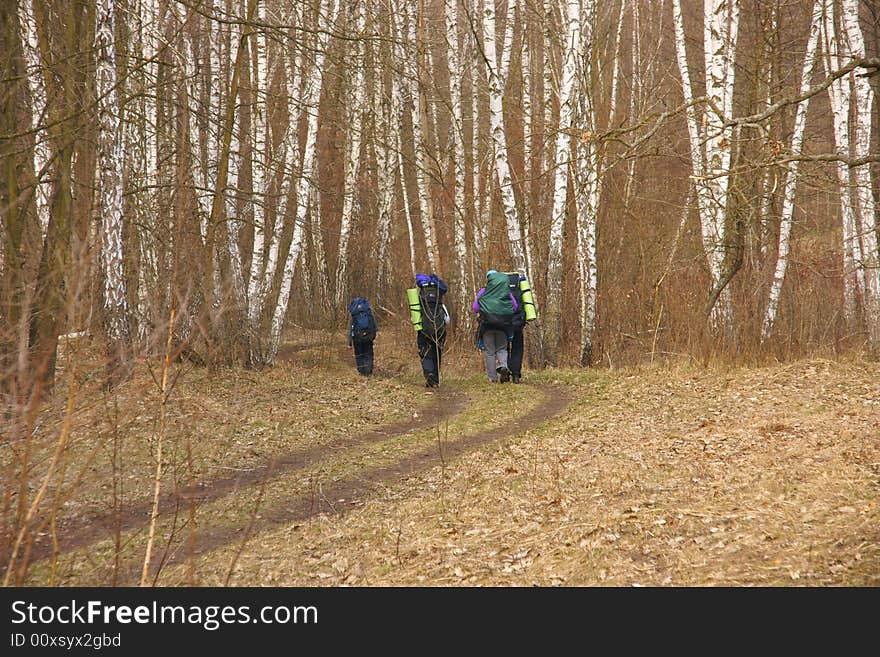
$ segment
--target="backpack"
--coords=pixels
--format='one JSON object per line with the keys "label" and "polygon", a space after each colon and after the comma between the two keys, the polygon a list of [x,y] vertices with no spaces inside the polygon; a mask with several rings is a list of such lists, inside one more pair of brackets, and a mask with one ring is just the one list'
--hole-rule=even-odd
{"label": "backpack", "polygon": [[522,290],[520,286],[521,275],[518,272],[507,273],[509,292],[514,295],[518,305],[518,310],[515,311],[512,320],[512,326],[516,331],[524,327],[526,322],[526,313]]}
{"label": "backpack", "polygon": [[421,332],[427,337],[434,339],[438,339],[445,334],[446,328],[445,313],[445,309],[442,302],[442,293],[438,285],[432,283],[418,287],[419,298],[421,307],[421,319],[422,325]]}
{"label": "backpack", "polygon": [[375,339],[377,329],[375,319],[370,308],[369,301],[365,298],[358,297],[352,300],[349,306],[349,311],[352,318],[352,322],[351,331],[353,340],[357,342],[369,342]]}
{"label": "backpack", "polygon": [[510,298],[509,279],[508,274],[494,272],[488,278],[485,290],[478,300],[478,305],[481,322],[481,334],[486,329],[492,329],[504,331],[508,336],[512,335],[515,315],[512,302]]}

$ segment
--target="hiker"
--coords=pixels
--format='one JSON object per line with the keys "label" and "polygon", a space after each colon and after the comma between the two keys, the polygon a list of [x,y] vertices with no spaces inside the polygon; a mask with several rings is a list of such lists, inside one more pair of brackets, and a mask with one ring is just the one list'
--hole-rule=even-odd
{"label": "hiker", "polygon": [[507,272],[508,284],[510,291],[519,307],[513,316],[513,337],[509,344],[508,363],[512,383],[517,384],[521,383],[524,346],[524,329],[527,322],[537,318],[533,298],[527,277],[519,272]]}
{"label": "hiker", "polygon": [[440,381],[441,359],[445,341],[447,326],[450,320],[448,312],[442,300],[447,290],[447,284],[435,274],[417,274],[415,278],[416,287],[407,290],[412,324],[417,332],[417,345],[426,387],[439,387]]}
{"label": "hiker", "polygon": [[348,343],[349,348],[353,348],[357,371],[362,375],[367,376],[371,375],[373,371],[374,357],[373,343],[377,332],[377,325],[367,298],[357,297],[349,303],[349,310],[351,317],[349,328]]}
{"label": "hiker", "polygon": [[507,383],[510,379],[510,372],[508,364],[508,346],[514,336],[513,320],[520,306],[508,287],[508,275],[491,269],[487,271],[487,284],[478,291],[471,309],[481,317],[477,335],[479,348],[484,352],[486,372],[490,382]]}

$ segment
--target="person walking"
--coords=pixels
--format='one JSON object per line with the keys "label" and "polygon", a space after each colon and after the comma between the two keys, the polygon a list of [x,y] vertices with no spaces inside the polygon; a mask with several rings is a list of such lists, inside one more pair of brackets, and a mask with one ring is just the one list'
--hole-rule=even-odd
{"label": "person walking", "polygon": [[348,346],[353,349],[357,372],[362,375],[367,376],[372,375],[374,363],[374,350],[373,345],[377,331],[377,325],[367,298],[357,297],[349,303],[349,311],[351,316],[348,335]]}
{"label": "person walking", "polygon": [[426,388],[438,387],[440,383],[441,364],[447,329],[450,319],[449,314],[442,300],[448,289],[446,283],[435,273],[429,274],[417,274],[415,280],[418,293],[420,316],[419,327],[417,331],[417,346]]}
{"label": "person walking", "polygon": [[526,323],[526,312],[521,285],[521,281],[527,281],[526,277],[518,272],[507,272],[509,289],[518,305],[517,309],[514,314],[512,325],[513,333],[509,344],[508,363],[512,383],[517,384],[521,383],[524,348],[524,330]]}
{"label": "person walking", "polygon": [[516,298],[509,291],[507,274],[500,273],[492,268],[487,273],[487,284],[478,291],[471,309],[480,316],[480,325],[478,331],[478,344],[483,352],[487,376],[490,382],[507,383],[510,379],[510,372],[508,364],[508,345],[513,337],[513,318],[519,307]]}

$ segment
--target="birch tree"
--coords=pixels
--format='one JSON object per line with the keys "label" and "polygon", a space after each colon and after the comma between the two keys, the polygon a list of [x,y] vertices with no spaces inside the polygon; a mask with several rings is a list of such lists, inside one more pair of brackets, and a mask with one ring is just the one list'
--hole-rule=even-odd
{"label": "birch tree", "polygon": [[35,199],[41,234],[45,234],[49,218],[49,199],[51,191],[48,182],[43,180],[48,168],[50,155],[46,129],[42,126],[46,118],[47,103],[44,76],[44,68],[41,61],[34,13],[31,0],[19,0],[18,8],[20,25],[23,33],[22,45],[27,69],[27,78],[31,101],[31,127],[34,132],[33,166],[36,177]]}
{"label": "birch tree", "polygon": [[[503,111],[503,100],[506,72],[506,66],[509,66],[510,50],[507,36],[502,40],[501,55],[501,62],[497,64],[496,23],[494,0],[486,0],[483,12],[483,38],[489,98],[489,119],[491,140],[493,152],[494,173],[500,196],[505,220],[511,263],[517,271],[526,271],[525,254],[513,187],[509,156],[506,142]],[[507,21],[512,25],[512,12]],[[506,30],[505,35],[510,34],[513,30]]]}
{"label": "birch tree", "polygon": [[[338,244],[337,262],[335,276],[335,304],[337,309],[341,308],[347,293],[347,267],[348,249],[359,176],[361,146],[367,109],[366,102],[364,47],[360,39],[356,38],[351,42],[350,63],[346,70],[353,71],[346,107],[346,123],[348,136],[344,161],[343,204]],[[352,9],[354,18],[353,25],[355,34],[359,35],[363,33],[365,24],[364,6],[357,0],[353,0]]]}
{"label": "birch tree", "polygon": [[563,60],[561,80],[559,86],[559,127],[555,142],[555,167],[553,179],[553,201],[550,222],[546,294],[545,327],[547,332],[544,341],[550,352],[550,361],[555,363],[560,344],[563,252],[563,232],[567,206],[567,196],[571,150],[571,135],[574,124],[575,115],[578,50],[581,44],[581,23],[580,6],[578,0],[566,0],[564,4]]}
{"label": "birch tree", "polygon": [[480,0],[474,0],[471,14],[473,22],[469,40],[472,131],[471,135],[472,183],[474,202],[472,224],[474,247],[474,264],[481,269],[482,259],[486,256],[491,205],[492,191],[491,183],[493,167],[488,165],[488,173],[484,171],[485,149],[481,138],[480,117],[485,115],[480,102],[480,95],[478,91],[481,82],[480,72],[486,72],[481,57],[483,49],[479,39],[483,33],[482,22],[482,11],[477,11]]}
{"label": "birch tree", "polygon": [[434,272],[439,266],[436,247],[435,210],[428,180],[428,164],[427,141],[423,122],[427,114],[424,102],[421,78],[422,57],[416,24],[418,19],[418,9],[412,11],[407,0],[396,0],[398,11],[402,16],[406,37],[402,46],[398,51],[398,62],[402,69],[403,111],[409,111],[415,157],[414,166],[417,192],[416,204],[425,242],[428,267]]}
{"label": "birch tree", "polygon": [[706,95],[714,107],[704,111],[706,160],[705,183],[702,187],[705,198],[703,223],[704,246],[707,251],[712,279],[712,288],[710,294],[711,314],[715,329],[729,339],[733,336],[733,309],[729,286],[730,272],[725,272],[727,206],[730,183],[729,172],[734,140],[732,129],[724,127],[724,120],[732,116],[737,39],[739,20],[739,0],[707,0],[704,15],[704,49],[706,80]]}
{"label": "birch tree", "polygon": [[136,313],[139,339],[147,339],[148,327],[157,325],[159,321],[159,309],[170,290],[170,280],[162,280],[157,233],[156,200],[158,183],[157,98],[159,39],[159,13],[157,0],[135,0],[129,19],[133,56],[144,63],[140,66],[134,66],[125,81],[130,99],[123,112],[127,177],[131,182],[131,210],[136,228],[137,255],[137,272]]}
{"label": "birch tree", "polygon": [[[762,327],[762,340],[766,340],[771,334],[776,317],[781,290],[787,269],[796,188],[798,175],[799,162],[796,158],[789,165],[783,186],[783,201],[780,224],[777,260]],[[800,86],[800,95],[805,96],[810,87],[815,62],[822,18],[822,0],[815,0],[811,15],[808,41],[803,63]],[[805,98],[797,105],[790,150],[794,156],[800,155],[803,144],[809,98]]]}
{"label": "birch tree", "polygon": [[[852,187],[851,170],[846,164],[850,154],[849,146],[851,89],[848,79],[840,77],[833,80],[828,88],[829,101],[831,109],[834,146],[839,158],[835,167],[839,189],[840,211],[842,223],[842,235],[844,316],[851,326],[855,326],[857,303],[865,288],[864,270],[859,266],[863,259],[858,233],[856,213],[851,194]],[[825,70],[828,75],[842,66],[847,58],[846,42],[840,40],[834,18],[833,3],[827,0],[823,4],[823,19],[822,32]]]}
{"label": "birch tree", "polygon": [[[450,109],[451,113],[449,158],[451,162],[453,194],[453,237],[455,257],[458,268],[458,299],[460,308],[466,308],[469,292],[473,287],[473,281],[468,278],[468,258],[465,228],[465,152],[463,122],[462,94],[464,75],[461,64],[458,28],[458,0],[444,0],[445,8],[445,26],[446,48],[450,82]],[[463,318],[469,317],[468,313],[462,313]]]}
{"label": "birch tree", "polygon": [[267,349],[261,358],[261,363],[267,365],[273,364],[279,348],[284,321],[286,317],[296,265],[301,251],[311,189],[316,183],[318,108],[318,101],[325,71],[324,63],[329,41],[329,28],[335,21],[337,0],[321,0],[317,18],[317,45],[303,100],[303,109],[308,112],[303,160],[296,187],[296,205],[294,231],[282,272],[278,297],[273,309]]}
{"label": "birch tree", "polygon": [[691,86],[680,0],[673,0],[676,54],[682,81],[685,102],[688,106],[687,118],[693,175],[695,180],[703,246],[709,266],[710,284],[708,307],[713,329],[727,340],[733,338],[733,315],[732,300],[728,285],[734,272],[725,269],[727,204],[730,179],[729,173],[733,142],[733,131],[725,125],[725,119],[732,116],[739,10],[739,0],[706,0],[703,17],[704,39],[704,63],[706,75],[706,104],[699,111],[694,105],[694,97]]}
{"label": "birch tree", "polygon": [[[870,164],[866,162],[851,168],[851,179],[854,185],[854,199],[858,222],[857,226],[862,259],[859,265],[864,272],[864,318],[871,351],[875,354],[880,354],[880,263],[878,259],[877,220],[872,186]],[[867,76],[853,72],[848,76],[853,89],[855,128],[852,137],[853,145],[850,152],[855,159],[864,161],[871,154],[871,140],[874,133],[872,112],[874,99],[873,90]],[[865,42],[859,22],[859,2],[855,0],[842,0],[841,19],[847,50],[851,58],[861,59],[865,57]]]}
{"label": "birch tree", "polygon": [[581,303],[580,314],[581,341],[580,364],[588,367],[593,361],[593,339],[595,328],[598,270],[596,260],[597,217],[599,206],[601,157],[594,139],[597,129],[596,107],[594,103],[592,82],[595,78],[593,67],[596,57],[593,48],[595,9],[594,0],[582,0],[581,26],[576,63],[576,90],[575,121],[580,127],[580,133],[575,145],[574,185],[577,214],[577,245]]}
{"label": "birch tree", "polygon": [[[377,203],[378,209],[376,251],[377,272],[375,289],[380,300],[390,278],[390,268],[388,264],[388,256],[397,165],[397,146],[398,140],[394,128],[398,112],[392,96],[397,93],[393,74],[386,89],[386,71],[387,65],[384,58],[391,59],[388,46],[386,46],[373,49],[375,59],[374,66],[378,74],[374,76],[375,86],[371,95],[372,110],[376,123],[373,142],[377,171]],[[390,33],[390,20],[382,20],[386,17],[381,15],[380,36],[387,37]],[[414,253],[412,259],[411,266],[415,275]]]}
{"label": "birch tree", "polygon": [[[274,235],[270,235],[269,261],[265,259],[266,242],[267,238],[266,209],[270,179],[268,168],[270,156],[267,129],[269,71],[267,35],[264,29],[254,35],[253,43],[255,64],[251,79],[253,99],[251,110],[252,152],[252,185],[254,192],[248,207],[248,215],[253,224],[253,235],[248,286],[248,324],[252,332],[258,332],[267,294],[277,262],[277,252],[273,253]],[[265,26],[266,17],[264,0],[256,0],[256,20]],[[251,355],[258,360],[259,356]]]}
{"label": "birch tree", "polygon": [[114,347],[115,366],[125,362],[130,337],[127,298],[125,288],[122,230],[122,194],[123,164],[117,84],[115,36],[115,0],[98,0],[95,15],[96,88],[99,126],[98,131],[98,181],[97,212],[101,222],[101,257],[104,279],[104,305],[107,336]]}

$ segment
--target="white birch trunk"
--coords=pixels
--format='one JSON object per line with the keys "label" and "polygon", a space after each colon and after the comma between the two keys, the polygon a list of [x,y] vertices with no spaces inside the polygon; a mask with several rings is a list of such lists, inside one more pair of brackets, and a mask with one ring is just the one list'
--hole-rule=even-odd
{"label": "white birch trunk", "polygon": [[[362,59],[363,48],[358,40],[350,43],[352,62],[347,68],[349,76],[353,68],[354,76],[347,96],[346,111],[346,125],[348,129],[347,147],[343,164],[344,170],[343,204],[338,245],[337,263],[335,275],[335,304],[337,309],[342,307],[347,291],[347,267],[348,249],[359,175],[360,157],[362,135],[365,123],[365,65]],[[356,35],[363,32],[365,21],[363,6],[360,2],[354,0],[354,28]]]}
{"label": "white birch trunk", "polygon": [[[501,198],[507,231],[511,263],[516,270],[525,272],[526,266],[521,232],[517,212],[505,135],[503,111],[504,71],[499,71],[492,65],[496,60],[496,25],[494,4],[493,0],[487,0],[483,13],[483,30],[489,92],[489,117],[495,176]],[[502,52],[510,50],[505,42],[502,46]],[[509,62],[509,56],[502,56],[502,66],[505,59]]]}
{"label": "white birch trunk", "polygon": [[[238,190],[238,169],[241,156],[240,123],[233,120],[232,132],[229,136],[229,154],[227,158],[226,184],[224,190],[217,190],[218,179],[219,175],[216,164],[209,164],[209,172],[212,172],[211,188],[217,193],[223,193],[223,206],[226,217],[226,250],[229,256],[229,268],[232,281],[232,295],[241,320],[247,323],[247,285],[239,240],[241,233],[241,225],[234,190]],[[220,0],[212,0],[212,9],[215,20],[211,21],[210,34],[211,46],[211,68],[210,115],[215,118],[215,124],[210,128],[209,149],[215,149],[219,159],[223,106],[222,89],[226,87],[228,82],[222,64],[224,57],[224,29],[219,21],[223,8]],[[238,57],[238,50],[241,46],[241,40],[238,33],[244,30],[243,25],[236,29],[233,25],[226,33],[229,62],[235,62]]]}
{"label": "white birch trunk", "polygon": [[317,190],[311,190],[309,202],[312,208],[309,214],[312,245],[316,260],[316,268],[314,286],[318,293],[321,309],[325,311],[330,307],[330,291],[329,268],[327,264],[325,245],[322,226],[323,222],[320,210],[319,194]]}
{"label": "white birch trunk", "polygon": [[[450,165],[453,172],[453,244],[458,270],[458,300],[460,308],[465,309],[468,298],[474,282],[468,278],[468,258],[465,221],[465,155],[463,125],[462,96],[463,80],[464,75],[461,64],[458,30],[458,0],[444,0],[445,8],[446,48],[450,82],[450,144],[449,153]],[[461,318],[468,317],[467,313],[462,312]]]}
{"label": "white birch trunk", "polygon": [[[252,76],[253,101],[251,110],[252,142],[252,195],[247,214],[253,221],[253,236],[252,253],[248,283],[248,320],[249,330],[255,335],[259,334],[259,327],[271,278],[270,272],[274,272],[277,261],[267,263],[265,258],[266,224],[265,207],[267,187],[270,180],[267,170],[268,158],[267,119],[268,54],[265,31],[261,30],[256,33],[252,42],[254,50],[255,69]],[[264,0],[257,0],[257,20],[261,25],[265,24],[266,17]]]}
{"label": "white birch trunk", "polygon": [[596,235],[600,188],[600,155],[593,143],[592,135],[596,132],[597,123],[596,110],[592,100],[591,82],[593,78],[592,63],[593,36],[595,13],[595,0],[583,0],[579,52],[579,69],[577,77],[577,122],[583,134],[576,142],[576,165],[574,169],[574,183],[577,211],[577,247],[581,294],[580,322],[581,330],[581,345],[580,364],[588,367],[593,361],[593,340],[595,329],[598,272],[596,260]]}
{"label": "white birch trunk", "polygon": [[580,6],[578,0],[566,0],[564,16],[565,26],[564,31],[562,76],[559,87],[559,99],[560,109],[558,130],[555,142],[555,166],[547,270],[547,308],[546,315],[551,333],[547,342],[553,358],[559,346],[561,323],[562,276],[563,256],[563,231],[566,213],[571,151],[571,131],[574,127],[576,77],[577,73],[577,56],[581,38]]}
{"label": "white birch trunk", "polygon": [[137,310],[139,338],[146,339],[149,326],[158,324],[158,302],[170,289],[170,280],[162,281],[158,262],[156,201],[158,172],[157,147],[157,109],[156,96],[159,19],[157,0],[140,0],[136,5],[136,18],[132,17],[133,45],[136,55],[146,63],[132,71],[129,77],[130,95],[139,99],[130,103],[127,113],[126,152],[129,156],[129,179],[137,182],[134,206],[139,254],[139,263],[137,275]]}
{"label": "white birch trunk", "polygon": [[396,167],[402,190],[404,214],[407,230],[411,270],[413,278],[416,274],[417,268],[415,245],[415,238],[412,214],[414,204],[421,215],[421,205],[419,197],[413,200],[405,173],[403,149],[403,138],[401,127],[404,123],[405,115],[408,110],[406,104],[410,101],[407,84],[402,71],[405,53],[401,42],[403,38],[403,26],[399,30],[393,14],[400,12],[399,2],[394,5],[392,15],[389,16],[389,24],[392,36],[392,69],[401,73],[392,75],[391,88],[391,109],[392,117],[390,137],[396,151]]}
{"label": "white birch trunk", "polygon": [[[268,245],[264,271],[257,298],[256,323],[251,326],[252,331],[259,333],[259,328],[282,255],[280,251],[282,234],[288,220],[291,185],[296,175],[296,170],[300,160],[299,135],[300,116],[296,111],[300,106],[309,107],[301,102],[303,94],[315,94],[313,90],[306,88],[301,92],[297,87],[296,71],[300,72],[302,85],[311,84],[302,75],[302,59],[299,49],[294,55],[289,48],[285,48],[279,58],[284,71],[288,122],[284,134],[277,159],[282,173],[278,193],[279,203],[276,209],[274,230],[267,235]],[[322,305],[328,304],[327,273],[326,262],[322,239],[313,239],[316,253],[320,255],[318,262],[318,283],[321,294]],[[316,212],[310,215],[313,224],[317,222],[318,226],[317,231],[320,236],[320,215]],[[270,185],[275,176],[273,169],[268,166],[266,170],[270,175],[265,184]],[[298,24],[295,12],[289,21],[292,25]],[[270,190],[266,187],[266,198]],[[271,163],[267,154],[266,162]]]}
{"label": "white birch trunk", "polygon": [[[376,254],[377,265],[375,287],[377,296],[381,299],[390,279],[391,269],[388,260],[388,251],[391,232],[392,212],[395,195],[397,140],[391,127],[396,123],[396,113],[392,98],[394,86],[393,75],[390,81],[390,86],[386,86],[386,57],[393,59],[384,43],[372,49],[374,71],[376,72],[372,77],[371,108],[375,121],[372,144],[374,148],[377,172],[377,204],[378,208],[377,227]],[[392,36],[390,22],[383,17],[376,18],[380,35],[385,38]]]}
{"label": "white birch trunk", "polygon": [[[410,261],[413,278],[417,272],[417,268],[415,248],[415,239],[411,207],[412,200],[410,194],[406,181],[403,160],[402,156],[398,156],[398,166],[404,199],[404,214],[406,222],[409,245]],[[398,128],[396,136],[397,149],[398,153],[402,153],[402,137]]]}
{"label": "white birch trunk", "polygon": [[474,192],[473,225],[474,255],[474,266],[481,269],[482,261],[486,256],[492,195],[491,191],[490,176],[483,174],[484,159],[481,155],[481,140],[480,121],[481,113],[479,89],[480,85],[479,72],[483,64],[479,57],[481,49],[477,34],[482,34],[481,12],[476,11],[477,0],[473,0],[475,6],[471,12],[476,24],[471,32],[469,42],[471,50],[470,55],[471,108],[472,116],[472,185]]}
{"label": "white birch trunk", "polygon": [[[689,104],[687,118],[693,175],[695,180],[703,246],[709,266],[711,290],[716,289],[722,279],[725,250],[725,228],[730,162],[733,136],[731,131],[722,127],[723,119],[731,115],[734,74],[734,60],[738,21],[738,3],[730,0],[707,0],[704,13],[704,41],[707,95],[718,110],[708,109],[699,114],[693,105],[694,97],[691,85],[680,0],[673,0],[676,54],[681,77],[685,103]],[[710,310],[713,329],[730,339],[733,332],[732,298],[727,284]]]}
{"label": "white birch trunk", "polygon": [[[201,31],[189,38],[189,53],[181,53],[177,63],[184,67],[186,83],[186,113],[189,124],[188,131],[192,178],[198,207],[199,231],[203,245],[205,243],[211,207],[211,196],[207,184],[206,166],[209,161],[217,162],[216,152],[212,157],[207,152],[205,121],[203,113],[206,109],[200,101],[199,87],[201,82],[199,72],[207,69],[199,61],[198,39],[201,35]],[[207,157],[202,156],[204,146]],[[212,74],[208,68],[208,75]]]}
{"label": "white birch trunk", "polygon": [[329,274],[326,257],[326,253],[323,236],[320,196],[317,186],[313,185],[309,191],[309,198],[307,199],[310,224],[309,223],[313,249],[316,259],[316,279],[315,286],[320,298],[321,309],[325,311],[328,309],[330,300],[329,279]]}
{"label": "white birch trunk", "polygon": [[[632,2],[632,37],[631,60],[632,70],[629,101],[630,121],[634,121],[638,115],[642,100],[640,97],[643,89],[642,76],[644,69],[641,53],[641,39],[640,35],[641,23],[639,11],[639,2]],[[625,213],[629,211],[635,179],[636,158],[632,158],[627,165],[627,173],[624,188],[624,207]],[[617,103],[613,100],[617,97],[612,93],[612,107],[611,114],[615,119],[609,122],[612,128],[615,125]],[[620,37],[618,37],[618,48],[620,44]],[[662,6],[660,10],[662,16]]]}
{"label": "white birch trunk", "polygon": [[[783,203],[780,224],[780,230],[777,260],[762,328],[762,340],[769,338],[772,332],[777,313],[780,295],[787,268],[798,171],[798,160],[794,160],[788,167],[783,188]],[[811,16],[810,33],[804,58],[800,88],[800,94],[805,95],[810,87],[814,68],[822,16],[822,0],[815,0]],[[806,98],[797,105],[790,151],[796,157],[802,152],[809,98]]]}
{"label": "white birch trunk", "polygon": [[[568,25],[557,27],[555,6],[558,4],[552,0],[541,0],[545,22],[542,33],[543,105],[541,109],[542,137],[543,156],[539,176],[545,181],[541,188],[539,203],[542,213],[549,213],[552,231],[556,181],[556,151],[557,139],[551,139],[549,135],[554,133],[560,124],[560,114],[562,107],[562,90],[563,68],[565,60],[564,44],[569,43],[570,37],[567,33]],[[548,300],[548,311],[553,302],[552,294],[548,289],[545,294]],[[551,276],[549,272],[546,280],[549,289]],[[548,255],[548,269],[553,259]],[[548,236],[548,244],[552,244],[553,238]],[[559,58],[555,55],[555,50],[560,50]]]}
{"label": "white birch trunk", "polygon": [[[522,38],[520,54],[521,85],[522,93],[523,150],[524,168],[528,190],[528,194],[524,189],[523,198],[523,206],[527,217],[531,217],[533,182],[532,155],[533,151],[532,82],[532,66],[531,62],[532,48],[530,44],[531,34],[530,30],[531,24],[528,18],[528,14],[524,11],[524,22],[522,30]],[[526,223],[526,245],[530,244],[528,232],[528,223]],[[527,260],[531,259],[527,250]],[[529,261],[529,268],[531,271],[531,265]]]}
{"label": "white birch trunk", "polygon": [[304,110],[309,112],[306,130],[306,139],[302,166],[296,187],[296,219],[291,243],[284,265],[278,298],[273,311],[268,346],[264,361],[267,365],[274,363],[280,343],[282,330],[287,312],[296,265],[301,251],[307,210],[312,188],[316,184],[318,109],[318,103],[323,82],[324,66],[329,39],[329,28],[335,21],[337,0],[321,0],[318,19],[317,46],[314,57],[314,65],[309,75],[311,79],[303,104]]}
{"label": "white birch trunk", "polygon": [[411,122],[413,134],[413,147],[415,155],[415,171],[418,194],[418,212],[424,236],[428,267],[433,271],[437,271],[436,233],[434,227],[434,207],[428,179],[427,143],[423,121],[427,115],[422,92],[421,73],[421,66],[416,25],[418,16],[410,12],[408,3],[403,0],[397,0],[402,9],[406,22],[407,35],[405,53],[405,59],[398,60],[404,65],[406,95],[404,102],[411,108]]}
{"label": "white birch trunk", "polygon": [[36,179],[35,200],[41,236],[45,236],[49,220],[50,184],[43,180],[50,158],[50,154],[47,131],[42,126],[46,118],[47,102],[44,73],[37,38],[36,20],[31,0],[19,0],[18,10],[23,36],[22,42],[27,70],[27,78],[31,102],[31,127],[34,131],[34,142],[33,163]]}
{"label": "white birch trunk", "polygon": [[391,98],[385,92],[383,82],[377,73],[374,92],[372,96],[372,110],[376,120],[375,137],[373,141],[377,168],[377,199],[378,211],[376,256],[377,260],[376,291],[385,290],[390,276],[390,268],[388,262],[388,248],[390,240],[391,224],[396,172],[395,161],[397,140],[393,137],[392,125],[395,121]]}
{"label": "white birch trunk", "polygon": [[[870,163],[865,163],[851,169],[858,222],[857,226],[862,258],[859,266],[864,272],[864,317],[871,350],[875,353],[880,352],[880,263],[878,257],[876,209],[873,195]],[[874,100],[873,89],[869,80],[863,75],[851,73],[849,77],[853,87],[855,112],[855,128],[853,136],[852,156],[857,159],[867,158],[871,153],[871,141],[874,130],[872,109]],[[842,0],[841,18],[846,39],[848,43],[847,51],[852,58],[864,58],[866,54],[864,38],[859,22],[859,2],[855,0]]]}
{"label": "white birch trunk", "polygon": [[[839,161],[835,164],[839,187],[840,207],[842,222],[844,281],[844,314],[846,321],[852,325],[856,320],[856,309],[859,297],[864,291],[864,273],[859,265],[862,261],[861,245],[858,235],[856,214],[851,195],[852,183],[850,176],[851,171],[844,161]],[[849,144],[849,110],[851,102],[849,81],[844,78],[837,78],[828,88],[831,110],[835,151],[842,160],[848,159],[850,155]],[[823,4],[824,17],[823,24],[823,38],[826,74],[830,74],[843,65],[846,54],[838,37],[834,19],[832,2],[826,0]]]}
{"label": "white birch trunk", "polygon": [[[226,248],[229,258],[233,297],[241,319],[247,321],[247,293],[242,256],[239,243],[241,228],[235,197],[230,190],[236,190],[238,186],[238,172],[240,153],[240,129],[233,123],[228,157],[226,190],[222,190],[224,197],[224,206],[227,223],[227,239]],[[210,100],[213,122],[209,128],[208,149],[220,155],[220,135],[222,123],[222,89],[226,87],[226,78],[223,67],[224,54],[223,29],[220,20],[223,9],[220,0],[212,0],[212,19],[209,26],[211,80],[210,85]],[[209,177],[209,184],[212,190],[216,190],[218,181],[217,162],[208,165]],[[231,31],[237,30],[232,26]],[[238,30],[244,29],[240,25]]]}
{"label": "white birch trunk", "polygon": [[[713,288],[717,286],[724,275],[725,233],[729,184],[729,173],[734,136],[731,128],[723,128],[723,120],[732,116],[735,59],[739,14],[739,0],[706,0],[704,14],[704,48],[706,79],[706,94],[718,110],[707,109],[702,116],[705,122],[706,154],[705,186],[708,205],[703,221],[704,247],[707,252]],[[727,283],[711,309],[713,328],[729,339],[733,333],[733,317],[730,290]]]}
{"label": "white birch trunk", "polygon": [[112,342],[124,344],[129,341],[128,307],[125,286],[122,235],[122,191],[123,163],[118,96],[116,91],[117,81],[115,38],[115,0],[98,0],[96,7],[96,31],[95,35],[96,73],[95,79],[99,119],[97,165],[99,169],[97,203],[97,212],[101,222],[101,258],[104,276],[104,301],[107,335]]}

